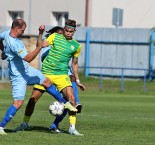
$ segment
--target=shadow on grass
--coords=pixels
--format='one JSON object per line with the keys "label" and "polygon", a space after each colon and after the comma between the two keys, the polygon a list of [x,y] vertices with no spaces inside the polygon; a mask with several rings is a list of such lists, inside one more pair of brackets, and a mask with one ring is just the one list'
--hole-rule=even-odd
{"label": "shadow on grass", "polygon": [[[54,131],[49,130],[49,128],[40,126],[31,126],[30,129],[24,130],[25,131],[39,132],[49,133],[56,134],[60,134]],[[20,131],[17,131],[9,129],[5,129],[5,132],[8,133],[15,133]],[[61,129],[62,132],[61,133],[69,134],[68,133],[68,132],[64,130]]]}

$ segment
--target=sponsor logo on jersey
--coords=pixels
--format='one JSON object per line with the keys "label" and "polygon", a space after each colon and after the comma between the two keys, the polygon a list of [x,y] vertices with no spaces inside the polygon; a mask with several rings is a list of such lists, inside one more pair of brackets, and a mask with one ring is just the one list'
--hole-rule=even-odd
{"label": "sponsor logo on jersey", "polygon": [[18,53],[18,55],[22,53],[23,51],[24,50],[20,50]]}
{"label": "sponsor logo on jersey", "polygon": [[74,50],[74,46],[72,44],[71,46],[71,50]]}

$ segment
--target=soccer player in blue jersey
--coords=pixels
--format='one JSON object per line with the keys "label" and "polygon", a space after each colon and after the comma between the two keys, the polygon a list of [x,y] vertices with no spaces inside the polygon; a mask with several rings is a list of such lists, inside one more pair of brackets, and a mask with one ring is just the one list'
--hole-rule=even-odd
{"label": "soccer player in blue jersey", "polygon": [[[52,64],[49,65],[53,67],[50,68],[46,67],[45,70],[46,70],[45,74],[49,74],[54,73],[53,75],[48,75],[48,77],[54,77],[56,82],[54,83],[59,87],[58,89],[63,92],[63,94],[69,95],[74,98],[74,94],[72,94],[73,90],[72,92],[71,82],[68,79],[68,75],[66,75],[67,68],[66,65],[68,65],[68,62],[72,56],[75,62],[73,62],[75,66],[74,67],[76,74],[77,81],[79,77],[77,73],[77,65],[78,67],[77,61],[78,59],[77,58],[79,54],[80,50],[79,44],[74,40],[72,40],[72,37],[75,31],[75,27],[76,27],[75,23],[77,23],[73,20],[68,20],[69,24],[65,26],[66,32],[66,37],[62,36],[64,35],[57,34],[59,35],[57,36],[61,38],[60,39],[56,37],[56,45],[60,45],[59,44],[60,41],[62,44],[61,43],[60,46],[56,51],[57,51],[55,57],[50,51],[49,54],[45,59],[55,59],[56,56],[56,59],[60,59],[57,55],[57,54],[62,57],[60,58],[66,60],[63,62],[59,60],[57,61],[48,61]],[[36,86],[35,84],[34,89],[32,95],[32,96],[28,102],[25,114],[24,121],[21,125],[17,130],[21,130],[22,128],[24,130],[27,125],[23,123],[29,122],[30,116],[32,115],[34,108],[30,107],[32,106],[32,102],[29,101],[32,99],[33,99],[33,106],[35,106],[35,104],[40,97],[41,97],[42,93],[44,93],[44,88],[39,86]],[[77,135],[81,135],[75,128],[76,118],[75,114],[70,112],[70,116],[69,118],[70,122],[70,126],[69,133],[72,134]],[[61,121],[63,117],[62,118],[63,115],[65,116],[67,112],[65,111],[64,110],[64,114],[60,117],[56,118],[56,119],[57,124]],[[81,90],[84,90],[86,88],[79,82],[77,82],[79,87],[80,87]],[[50,50],[54,51],[56,50],[53,47],[53,45]],[[64,50],[64,54],[62,54],[61,50]],[[58,62],[58,64],[52,65],[50,65],[55,63]],[[50,129],[53,129],[53,123]],[[67,46],[63,46],[66,42]],[[62,39],[65,42],[61,42]],[[73,22],[73,26],[71,26],[72,24]],[[55,127],[56,129],[57,125],[55,126]],[[56,34],[54,34],[54,35],[58,35]],[[52,58],[51,58],[51,54],[52,56]],[[42,91],[42,92],[40,91],[41,89]],[[49,38],[51,35],[48,37]],[[62,70],[63,72],[60,71]],[[69,58],[68,56],[69,54]]]}
{"label": "soccer player in blue jersey", "polygon": [[[55,90],[54,90],[50,80],[42,74],[39,70],[32,68],[29,64],[39,53],[42,48],[42,35],[46,26],[42,25],[39,28],[39,35],[38,37],[36,49],[30,53],[27,53],[26,49],[23,43],[20,38],[24,32],[26,28],[26,24],[24,20],[20,19],[15,19],[12,24],[11,29],[0,34],[0,40],[2,45],[2,41],[4,41],[5,45],[5,53],[7,57],[9,73],[10,80],[12,85],[12,89],[13,103],[8,109],[5,115],[0,124],[0,135],[4,135],[8,134],[4,131],[4,129],[7,124],[13,117],[23,104],[26,91],[26,86],[28,85],[39,84],[43,86],[45,86],[44,87],[48,93],[57,98],[61,97],[61,95],[59,96]],[[78,111],[72,106],[70,104],[69,102],[69,109],[71,107],[70,111],[71,110],[74,111]],[[0,45],[2,48],[4,46]],[[4,51],[1,47],[0,49]]]}

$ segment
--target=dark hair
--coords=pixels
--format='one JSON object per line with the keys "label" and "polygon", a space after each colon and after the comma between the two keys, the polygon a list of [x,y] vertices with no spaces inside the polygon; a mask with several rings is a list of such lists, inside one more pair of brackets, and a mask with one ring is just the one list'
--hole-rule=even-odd
{"label": "dark hair", "polygon": [[48,33],[44,36],[47,37],[56,32],[60,30],[64,31],[65,30],[61,27],[59,26],[55,26],[57,27],[54,27],[51,29],[45,32]]}
{"label": "dark hair", "polygon": [[14,21],[12,23],[12,27],[11,28],[19,27],[22,28],[24,24],[26,27],[26,22],[22,19],[14,19]]}
{"label": "dark hair", "polygon": [[76,21],[74,20],[68,19],[67,21],[66,19],[65,26],[70,26],[76,28]]}

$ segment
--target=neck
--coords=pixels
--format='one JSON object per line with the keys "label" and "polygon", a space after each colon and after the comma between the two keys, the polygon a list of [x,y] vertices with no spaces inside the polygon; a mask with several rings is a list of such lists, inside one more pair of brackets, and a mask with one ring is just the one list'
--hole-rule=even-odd
{"label": "neck", "polygon": [[68,40],[72,40],[72,38],[67,38],[69,39],[65,39]]}
{"label": "neck", "polygon": [[17,34],[13,31],[11,29],[10,34],[12,37],[17,38]]}

